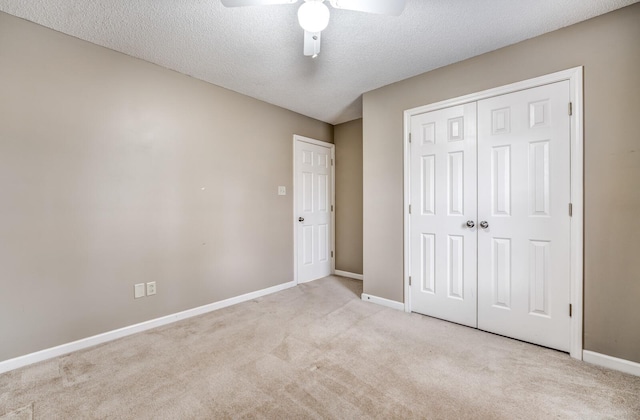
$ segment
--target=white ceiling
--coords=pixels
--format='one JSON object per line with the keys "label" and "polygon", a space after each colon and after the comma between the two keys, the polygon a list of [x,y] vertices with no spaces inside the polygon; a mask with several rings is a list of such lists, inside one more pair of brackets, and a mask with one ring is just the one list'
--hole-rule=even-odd
{"label": "white ceiling", "polygon": [[408,0],[404,13],[399,18],[332,9],[329,26],[322,34],[322,51],[316,59],[303,56],[303,32],[296,21],[297,5],[233,8],[226,8],[217,0],[0,0],[0,10],[74,36],[329,123],[335,124],[362,117],[362,93],[430,70],[515,43],[634,3],[639,0]]}

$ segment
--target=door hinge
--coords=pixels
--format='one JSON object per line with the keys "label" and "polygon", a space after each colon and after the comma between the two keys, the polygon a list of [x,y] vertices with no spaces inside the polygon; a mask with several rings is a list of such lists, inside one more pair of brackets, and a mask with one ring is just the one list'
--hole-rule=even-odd
{"label": "door hinge", "polygon": [[569,216],[572,217],[572,203],[569,203]]}
{"label": "door hinge", "polygon": [[408,210],[409,214],[413,213],[412,212],[412,207],[410,203]]}
{"label": "door hinge", "polygon": [[331,160],[331,166],[335,165],[334,164],[334,160],[332,158]]}
{"label": "door hinge", "polygon": [[413,285],[412,284],[412,278],[413,277],[409,276],[409,286]]}
{"label": "door hinge", "polygon": [[334,206],[332,204],[331,206],[331,212],[335,211],[334,210]]}
{"label": "door hinge", "polygon": [[331,252],[331,258],[335,257],[334,256],[334,252],[332,250]]}
{"label": "door hinge", "polygon": [[569,316],[572,317],[572,304],[569,304]]}
{"label": "door hinge", "polygon": [[409,143],[413,142],[412,141],[412,133],[409,133]]}
{"label": "door hinge", "polygon": [[570,117],[572,114],[572,102],[569,102],[568,110]]}

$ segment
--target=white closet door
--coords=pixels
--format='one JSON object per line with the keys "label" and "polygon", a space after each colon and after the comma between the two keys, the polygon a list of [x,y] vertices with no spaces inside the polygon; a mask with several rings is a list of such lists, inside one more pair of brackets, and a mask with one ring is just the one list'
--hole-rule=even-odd
{"label": "white closet door", "polygon": [[467,227],[467,221],[476,222],[476,102],[418,115],[411,118],[411,228],[411,303],[413,311],[470,326],[476,327],[476,228]]}
{"label": "white closet door", "polygon": [[566,81],[484,100],[478,102],[478,222],[487,222],[488,228],[478,228],[478,327],[484,330],[565,351],[570,350],[570,320],[569,313],[570,291],[570,118],[568,114],[570,87]]}

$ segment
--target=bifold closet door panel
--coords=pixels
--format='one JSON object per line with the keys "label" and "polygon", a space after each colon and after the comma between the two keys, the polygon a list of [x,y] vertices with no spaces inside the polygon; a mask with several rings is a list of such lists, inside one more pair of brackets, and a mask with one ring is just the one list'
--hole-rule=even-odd
{"label": "bifold closet door panel", "polygon": [[411,211],[411,306],[413,311],[470,326],[476,327],[477,282],[476,269],[476,227],[469,227],[476,222],[476,102],[417,115],[411,118],[410,168]]}
{"label": "bifold closet door panel", "polygon": [[570,92],[569,82],[565,81],[478,101],[478,219],[479,223],[478,238],[478,328],[568,352],[570,345],[570,320],[569,313],[570,291],[570,118],[568,111]]}

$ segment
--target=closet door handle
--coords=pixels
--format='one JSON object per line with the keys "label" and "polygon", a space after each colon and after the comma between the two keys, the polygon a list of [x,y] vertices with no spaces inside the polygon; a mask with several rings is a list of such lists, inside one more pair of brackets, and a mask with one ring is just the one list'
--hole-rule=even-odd
{"label": "closet door handle", "polygon": [[484,229],[487,229],[489,227],[489,223],[486,221],[481,221],[480,223],[480,227]]}
{"label": "closet door handle", "polygon": [[470,220],[469,219],[466,223],[466,225],[468,228],[472,228],[476,226],[475,225],[474,221]]}

